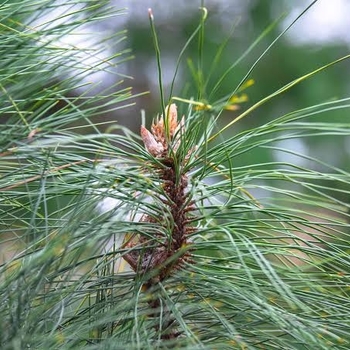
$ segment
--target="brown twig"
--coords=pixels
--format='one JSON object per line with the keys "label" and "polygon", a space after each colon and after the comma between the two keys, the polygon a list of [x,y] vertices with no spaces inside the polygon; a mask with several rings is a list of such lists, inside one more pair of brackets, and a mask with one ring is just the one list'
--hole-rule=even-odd
{"label": "brown twig", "polygon": [[[157,161],[151,164],[151,168],[158,177],[160,185],[164,192],[164,197],[159,198],[159,205],[168,207],[163,211],[168,218],[158,218],[147,215],[143,217],[142,221],[161,226],[160,232],[168,229],[168,222],[172,223],[171,232],[163,236],[159,234],[155,234],[154,241],[150,242],[149,235],[138,235],[138,239],[130,241],[124,245],[132,250],[122,257],[127,261],[136,274],[141,275],[148,273],[149,279],[145,281],[143,289],[145,291],[152,289],[160,282],[162,282],[183,266],[185,262],[192,262],[190,244],[187,237],[197,229],[191,225],[191,214],[195,209],[194,203],[189,197],[189,192],[187,192],[188,180],[187,174],[179,173],[178,169],[183,169],[189,159],[188,155],[182,159],[176,154],[181,143],[184,131],[184,118],[178,123],[176,107],[174,103],[166,108],[164,117],[157,118],[151,128],[151,132],[142,126],[141,135],[146,149]],[[176,338],[179,334],[175,329],[175,323],[170,314],[170,319],[163,324],[162,339]],[[158,297],[153,297],[148,303],[153,310],[152,317],[159,316],[159,310],[160,306]]]}

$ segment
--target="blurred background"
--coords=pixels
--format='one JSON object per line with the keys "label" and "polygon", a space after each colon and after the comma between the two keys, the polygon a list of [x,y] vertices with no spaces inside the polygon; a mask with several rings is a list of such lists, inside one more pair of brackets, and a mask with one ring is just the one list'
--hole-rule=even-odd
{"label": "blurred background", "polygon": [[[126,38],[118,43],[109,43],[109,52],[101,52],[99,57],[95,57],[95,62],[111,55],[130,50],[133,59],[124,61],[117,55],[114,69],[119,73],[125,87],[132,86],[133,94],[146,93],[134,100],[135,106],[131,109],[121,110],[104,117],[111,118],[124,125],[136,129],[140,122],[140,110],[144,109],[151,118],[160,108],[159,87],[155,53],[148,15],[148,8],[152,8],[161,52],[164,91],[169,93],[169,87],[174,75],[176,63],[180,52],[199,23],[202,13],[198,8],[203,4],[208,10],[208,18],[206,22],[203,64],[205,69],[210,70],[214,56],[223,42],[228,39],[227,45],[221,56],[220,61],[207,88],[208,95],[211,88],[230,66],[239,59],[266,28],[279,19],[278,23],[230,73],[222,82],[217,92],[211,96],[210,103],[232,92],[256,60],[273,41],[312,1],[308,0],[299,0],[291,2],[287,0],[194,0],[190,1],[174,0],[163,3],[156,0],[112,0],[111,3],[116,9],[124,9],[119,17],[100,21],[98,26],[87,28],[90,32],[89,37],[81,35],[61,37],[61,45],[67,40],[70,45],[88,47],[103,39],[106,33],[113,33],[127,29]],[[350,11],[350,3],[345,0],[318,0],[268,52],[259,63],[250,76],[255,82],[254,86],[248,89],[249,100],[241,109],[245,109],[255,102],[296,78],[348,53],[350,42],[350,22],[348,18]],[[349,83],[349,62],[343,62],[293,89],[262,108],[243,123],[247,123],[251,126],[257,125],[290,111],[332,99],[348,96],[350,88]],[[196,38],[188,47],[183,57],[175,83],[174,95],[186,98],[195,97],[198,93],[188,68],[188,59],[196,64],[198,56],[198,41]],[[51,23],[56,26],[58,21],[63,21],[62,14],[72,11],[72,5],[66,5],[64,1],[56,0],[63,5],[35,19],[35,23]],[[113,84],[115,77],[106,70],[104,74],[88,75],[89,82],[98,85],[101,90]],[[88,54],[80,59],[93,61]],[[83,93],[84,87],[75,94]]]}
{"label": "blurred background", "polygon": [[[74,91],[66,91],[69,97],[102,95],[110,89],[117,92],[130,86],[135,97],[123,104],[132,104],[127,108],[122,108],[117,102],[110,105],[107,112],[93,119],[104,132],[113,123],[124,126],[138,133],[144,111],[148,124],[161,110],[157,63],[148,11],[152,9],[160,49],[163,85],[166,104],[169,98],[173,79],[175,84],[171,95],[186,99],[199,99],[199,85],[191,71],[191,65],[196,68],[199,58],[202,62],[203,80],[208,82],[200,95],[200,99],[212,105],[230,95],[269,46],[307,7],[313,4],[273,46],[261,58],[249,76],[255,83],[244,91],[249,99],[240,105],[240,110],[224,111],[218,120],[222,127],[251,106],[288,83],[349,53],[350,37],[350,2],[346,0],[297,0],[292,2],[287,0],[173,0],[165,2],[154,0],[110,0],[109,5],[120,11],[120,15],[110,18],[102,16],[98,21],[86,21],[86,15],[94,16],[92,11],[79,11],[84,7],[89,8],[90,2],[81,2],[58,0],[48,0],[49,5],[43,11],[28,12],[28,29],[33,28],[45,33],[53,32],[68,21],[79,23],[76,30],[65,35],[59,28],[57,37],[39,38],[42,43],[46,38],[51,45],[55,45],[62,54],[73,55],[71,67],[62,67],[56,59],[47,59],[58,79],[65,80],[68,74],[81,77],[81,86]],[[350,61],[345,60],[296,86],[263,105],[222,134],[222,140],[234,133],[254,128],[293,111],[325,102],[348,97],[350,92]],[[259,163],[288,162],[298,166],[304,166],[320,172],[330,170],[319,163],[312,163],[308,157],[313,157],[331,165],[349,171],[350,137],[343,132],[342,136],[292,138],[286,137],[273,145],[286,151],[258,148],[234,158],[234,167]],[[319,122],[347,122],[349,117],[346,108],[317,114],[313,120]],[[200,23],[203,13],[200,6],[205,6],[208,12],[204,33],[203,54],[200,58],[198,35],[189,43],[189,39]],[[176,66],[180,53],[186,45],[175,80]],[[188,104],[177,102],[181,114],[186,112]],[[57,109],[63,108],[65,103],[63,98]],[[338,197],[346,197],[346,193],[338,193]],[[219,51],[219,59],[215,63],[215,57]],[[220,52],[222,46],[227,40],[226,47]],[[107,62],[111,56],[113,64]],[[338,198],[347,202],[349,198]]]}
{"label": "blurred background", "polygon": [[[111,4],[125,13],[112,21],[107,19],[97,28],[92,28],[94,38],[90,41],[78,36],[70,36],[68,40],[77,40],[74,45],[91,45],[107,32],[112,33],[126,29],[126,40],[110,44],[110,53],[102,53],[97,59],[128,49],[133,59],[124,61],[116,57],[114,68],[123,80],[122,86],[131,86],[134,94],[143,94],[135,98],[133,107],[114,111],[100,117],[104,120],[112,120],[137,132],[141,121],[141,110],[145,110],[148,122],[161,110],[156,58],[148,15],[148,8],[152,8],[161,51],[163,86],[167,99],[180,52],[198,25],[202,14],[199,7],[204,4],[208,11],[205,32],[203,59],[204,71],[210,71],[214,58],[224,40],[228,41],[205,91],[210,104],[232,92],[254,63],[264,51],[285,28],[313,2],[305,0],[290,1],[286,0],[195,0],[189,1],[181,0],[162,2],[154,0],[114,0]],[[318,0],[278,41],[259,62],[250,76],[256,83],[245,91],[250,99],[241,106],[240,111],[224,113],[222,117],[223,125],[253,104],[289,82],[317,68],[349,53],[350,37],[350,3],[346,0]],[[324,102],[349,96],[350,61],[344,61],[291,89],[263,106],[228,131],[235,132],[255,127],[289,112]],[[332,136],[328,138],[304,140],[293,139],[281,141],[281,147],[318,158],[335,166],[347,168],[350,146],[349,136],[336,138]],[[198,39],[196,38],[185,51],[175,83],[173,95],[188,99],[197,97],[198,90],[188,67],[189,60],[196,64],[198,57]],[[230,66],[239,59],[259,36],[276,20],[279,20],[263,39],[234,68],[222,81],[218,89],[213,94],[211,89]],[[283,160],[302,165],[305,159],[278,152],[260,154],[255,152],[260,161],[278,161]],[[107,69],[105,74],[89,75],[88,80],[103,89],[114,83],[115,75],[109,75]],[[316,117],[318,121],[347,121],[347,114],[342,110],[338,112],[324,113]],[[61,15],[53,12],[49,15],[51,20]],[[180,111],[185,111],[187,106],[180,107]],[[254,162],[255,158],[244,161]]]}
{"label": "blurred background", "polygon": [[[205,6],[208,12],[205,28],[202,62],[204,82],[209,79],[199,98],[211,104],[230,95],[268,47],[309,5],[314,4],[261,58],[249,76],[255,83],[244,91],[249,98],[235,111],[224,111],[219,120],[223,126],[258,101],[295,79],[308,73],[349,53],[350,37],[350,4],[348,0],[319,1],[301,0],[292,1],[284,0],[175,0],[164,2],[153,0],[112,0],[108,3],[115,9],[121,9],[120,16],[109,18],[103,17],[95,22],[88,22],[73,32],[66,35],[60,32],[56,42],[51,38],[48,42],[57,46],[63,53],[67,46],[67,54],[81,49],[73,60],[72,67],[60,67],[56,60],[47,58],[47,64],[51,64],[58,79],[66,80],[67,74],[82,76],[81,87],[67,93],[70,97],[102,94],[112,87],[116,92],[130,86],[135,97],[128,101],[132,105],[124,109],[117,104],[111,105],[108,111],[95,119],[101,129],[108,128],[111,122],[127,127],[138,133],[141,122],[141,114],[144,109],[148,124],[161,109],[157,63],[148,13],[148,9],[152,8],[160,49],[163,85],[167,104],[179,55],[200,23],[203,13],[200,7]],[[346,60],[297,85],[287,92],[273,99],[227,130],[230,134],[256,127],[290,112],[324,102],[349,97],[350,61]],[[350,137],[346,135],[317,138],[287,138],[278,142],[275,146],[327,162],[334,166],[349,170]],[[83,16],[90,13],[79,9],[91,3],[59,0],[50,0],[47,9],[33,13],[28,12],[28,28],[40,29],[42,33],[51,28],[55,29],[70,20],[85,23]],[[174,84],[173,95],[185,99],[198,99],[199,92],[198,85],[191,71],[191,64],[197,68],[199,56],[198,34],[189,44],[184,52]],[[283,161],[302,166],[310,166],[307,159],[287,152],[259,150],[235,159],[236,165]],[[348,122],[348,114],[346,108],[317,115],[314,120],[329,122]],[[178,103],[180,113],[185,113],[188,106],[184,103]],[[214,59],[226,41],[226,45],[215,64]],[[119,32],[118,40],[104,40]],[[113,57],[113,65],[106,63],[108,57]],[[62,101],[56,108],[62,108],[66,102]],[[92,55],[90,48],[99,47]],[[265,32],[262,40],[256,40]]]}
{"label": "blurred background", "polygon": [[[117,0],[115,6],[127,8],[127,16],[120,16],[120,23],[105,23],[115,30],[125,27],[128,31],[125,45],[131,49],[135,58],[120,67],[133,78],[125,83],[132,85],[134,93],[150,92],[135,100],[136,104],[131,118],[131,110],[126,110],[127,116],[120,115],[116,116],[120,123],[139,124],[140,109],[146,109],[148,117],[154,115],[159,109],[160,103],[156,60],[148,16],[148,8],[152,8],[161,51],[164,89],[169,92],[169,86],[173,78],[177,59],[181,50],[197,26],[201,16],[201,1],[190,1],[178,0],[159,5],[159,1]],[[256,83],[246,91],[250,100],[241,107],[245,109],[255,102],[296,78],[348,53],[350,42],[350,23],[348,19],[350,12],[350,3],[345,0],[332,1],[320,0],[306,12],[261,60],[251,75]],[[248,48],[261,33],[272,23],[281,17],[279,22],[266,36],[228,75],[212,98],[211,103],[233,91],[237,85],[255,61],[268,46],[312,1],[303,0],[291,1],[277,0],[206,0],[203,5],[209,10],[206,25],[203,63],[209,72],[213,58],[222,43],[229,37],[228,45],[222,54],[211,84],[215,85],[218,79]],[[350,91],[349,79],[350,63],[344,62],[294,88],[260,109],[243,122],[242,127],[257,125],[288,112],[328,100],[348,96]],[[197,90],[188,69],[186,60],[190,59],[195,63],[198,56],[198,41],[195,40],[188,48],[184,55],[180,71],[175,83],[174,95],[186,98],[192,97],[196,98]],[[231,36],[232,26],[236,26]]]}

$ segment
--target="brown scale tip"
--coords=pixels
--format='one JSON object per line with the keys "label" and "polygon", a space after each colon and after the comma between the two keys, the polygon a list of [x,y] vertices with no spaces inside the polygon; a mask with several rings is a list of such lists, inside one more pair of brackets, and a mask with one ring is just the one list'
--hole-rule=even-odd
{"label": "brown scale tip", "polygon": [[151,127],[151,132],[147,130],[144,126],[141,126],[141,137],[148,152],[155,157],[163,157],[165,152],[170,148],[175,152],[179,148],[181,135],[184,131],[184,117],[178,123],[177,108],[175,104],[170,104],[165,109],[165,117],[162,115],[154,120]]}

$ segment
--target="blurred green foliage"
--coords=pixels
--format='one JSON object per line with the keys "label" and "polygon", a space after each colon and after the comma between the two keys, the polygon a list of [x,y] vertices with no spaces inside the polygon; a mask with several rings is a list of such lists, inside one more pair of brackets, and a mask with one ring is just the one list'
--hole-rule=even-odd
{"label": "blurred green foliage", "polygon": [[[179,53],[196,27],[201,14],[198,8],[202,4],[209,10],[205,28],[205,40],[202,60],[204,73],[209,71],[221,44],[228,38],[227,46],[222,53],[206,92],[208,96],[213,86],[222,75],[248,48],[260,34],[280,16],[280,20],[258,44],[227,76],[222,82],[218,91],[211,95],[211,103],[231,93],[261,54],[293,19],[283,17],[302,4],[309,5],[310,1],[293,2],[276,0],[272,1],[261,0],[257,1],[249,1],[243,5],[234,1],[225,6],[227,10],[224,14],[220,6],[227,2],[208,1],[203,2],[199,1],[189,4],[183,16],[172,16],[161,7],[153,9],[163,60],[163,75],[169,78],[164,81],[171,80]],[[257,65],[250,76],[256,83],[246,91],[250,100],[241,106],[242,111],[287,83],[319,67],[348,53],[348,47],[342,42],[300,44],[293,41],[285,34],[268,52]],[[253,128],[291,111],[323,102],[348,96],[348,74],[350,62],[345,61],[297,86],[264,105],[234,126],[229,132],[234,133],[239,131]],[[157,83],[155,54],[146,11],[142,20],[135,20],[132,6],[129,10],[128,35],[129,42],[136,59],[129,63],[130,73],[134,78],[132,84],[136,92],[149,91],[151,92],[137,101],[134,111],[134,118],[137,130],[139,110],[143,108],[147,111],[150,118],[159,110],[160,101]],[[349,137],[332,137],[305,141],[305,146],[311,149],[314,156],[325,160],[336,166],[348,164]],[[184,55],[179,75],[176,79],[174,94],[183,98],[197,98],[198,88],[192,79],[187,60],[195,62],[198,56],[198,41],[194,41],[188,47]],[[332,111],[318,116],[318,120],[339,122],[346,121],[347,115],[344,111]],[[237,115],[239,112],[223,112],[222,126]],[[245,160],[255,163],[265,155],[255,152],[255,158]],[[303,17],[307,17],[309,12],[316,11],[319,4],[316,2]],[[294,32],[298,32],[299,21],[292,26]],[[169,93],[169,84],[163,87]],[[235,27],[231,36],[232,25]],[[303,32],[297,35],[303,36]]]}

